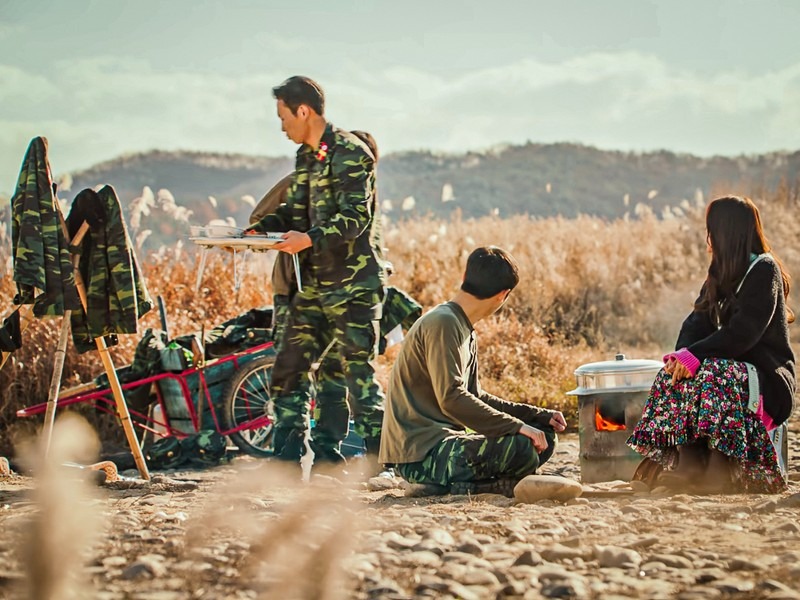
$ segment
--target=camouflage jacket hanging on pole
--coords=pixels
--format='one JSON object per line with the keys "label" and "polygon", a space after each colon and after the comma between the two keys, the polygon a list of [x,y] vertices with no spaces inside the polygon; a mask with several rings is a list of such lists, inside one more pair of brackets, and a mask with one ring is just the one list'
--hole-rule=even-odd
{"label": "camouflage jacket hanging on pole", "polygon": [[80,306],[69,251],[61,226],[56,198],[47,152],[47,139],[38,136],[31,141],[24,159],[15,192],[11,200],[12,212],[12,228],[13,276],[18,292],[14,299],[15,304],[33,304],[34,315],[38,317],[63,315],[66,310],[77,310]]}
{"label": "camouflage jacket hanging on pole", "polygon": [[107,343],[116,343],[115,333],[137,333],[137,320],[154,306],[147,291],[132,248],[117,195],[113,187],[107,185],[98,192],[87,188],[78,194],[73,202],[67,221],[70,236],[74,235],[84,221],[89,224],[90,232],[84,239],[80,247],[80,271],[87,291],[87,315],[80,311],[73,313],[72,323],[73,339],[79,352],[84,352],[94,348],[93,338],[105,336]]}

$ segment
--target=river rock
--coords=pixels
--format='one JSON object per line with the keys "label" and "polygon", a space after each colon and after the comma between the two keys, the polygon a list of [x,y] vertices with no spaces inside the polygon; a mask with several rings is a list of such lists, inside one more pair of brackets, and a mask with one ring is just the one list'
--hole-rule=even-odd
{"label": "river rock", "polygon": [[642,558],[640,554],[634,550],[630,549],[613,546],[596,546],[594,549],[594,555],[601,567],[614,567],[621,568],[628,565],[638,566],[642,563]]}
{"label": "river rock", "polygon": [[514,496],[517,501],[525,503],[533,503],[543,500],[549,499],[563,502],[580,496],[582,492],[582,486],[578,482],[564,477],[549,475],[529,475],[521,480],[514,488]]}
{"label": "river rock", "polygon": [[542,556],[538,552],[531,550],[525,550],[516,558],[512,565],[513,566],[525,565],[530,566],[536,566],[541,565],[543,561]]}
{"label": "river rock", "polygon": [[591,555],[588,549],[568,547],[561,544],[556,544],[549,548],[544,549],[540,553],[542,558],[549,562],[560,562],[566,559],[585,558]]}

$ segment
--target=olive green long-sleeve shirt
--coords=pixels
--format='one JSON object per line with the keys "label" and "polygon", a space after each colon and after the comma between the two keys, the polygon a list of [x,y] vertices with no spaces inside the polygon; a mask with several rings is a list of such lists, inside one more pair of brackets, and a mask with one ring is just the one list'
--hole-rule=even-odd
{"label": "olive green long-sleeve shirt", "polygon": [[466,428],[488,437],[517,434],[524,422],[548,422],[551,412],[530,405],[505,401],[482,390],[478,380],[477,341],[472,325],[458,303],[448,302],[438,306],[420,318],[410,330],[393,367],[388,387],[379,460],[385,464],[401,464],[421,461],[430,450],[449,435],[464,433]]}

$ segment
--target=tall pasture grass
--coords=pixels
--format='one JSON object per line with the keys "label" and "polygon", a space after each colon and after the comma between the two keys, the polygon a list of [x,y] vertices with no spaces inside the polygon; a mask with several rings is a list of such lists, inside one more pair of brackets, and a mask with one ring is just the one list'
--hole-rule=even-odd
{"label": "tall pasture grass", "polygon": [[[478,323],[482,387],[497,395],[574,412],[574,400],[565,393],[575,386],[573,371],[583,363],[609,359],[621,351],[630,358],[657,358],[673,344],[681,321],[690,310],[707,268],[703,202],[686,203],[658,216],[641,204],[631,216],[611,221],[584,215],[574,219],[522,217],[503,219],[496,217],[464,218],[456,211],[450,219],[419,219],[385,223],[384,242],[395,271],[389,282],[411,293],[427,310],[451,297],[458,290],[467,256],[475,247],[492,244],[508,249],[519,262],[521,281],[501,313]],[[171,337],[210,328],[253,307],[271,303],[269,276],[274,253],[232,255],[219,250],[208,251],[202,276],[198,279],[202,251],[182,240],[138,258],[151,296],[164,298]],[[15,439],[41,425],[39,419],[17,419],[14,412],[22,406],[46,401],[60,322],[59,318],[34,322],[23,335],[23,348],[14,353],[0,374],[0,455],[10,453]],[[767,235],[791,274],[800,272],[800,222],[793,216],[798,206],[797,186],[781,185],[777,190],[756,190],[752,195],[761,209]],[[70,344],[62,380],[62,389],[90,380],[103,371],[96,351],[78,355]],[[0,243],[0,258],[7,267],[0,289],[4,317],[11,311],[14,291],[10,267],[8,234]],[[97,426],[103,440],[125,445],[119,429],[111,419],[77,407]],[[120,344],[111,351],[118,367],[130,362],[139,336],[120,336]],[[398,349],[392,347],[377,363],[378,377],[384,384]],[[157,309],[142,317],[140,327],[161,327]],[[719,187],[713,196],[729,192],[731,188]],[[789,300],[797,313],[797,292]]]}

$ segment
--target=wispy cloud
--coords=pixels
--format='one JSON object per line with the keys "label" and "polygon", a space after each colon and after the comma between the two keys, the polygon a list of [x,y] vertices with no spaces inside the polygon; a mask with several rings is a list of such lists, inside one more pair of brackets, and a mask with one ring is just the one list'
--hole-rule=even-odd
{"label": "wispy cloud", "polygon": [[[433,144],[449,150],[468,149],[479,143],[486,145],[499,141],[576,141],[623,149],[673,149],[704,154],[754,152],[800,147],[800,129],[784,126],[800,119],[800,63],[772,72],[752,76],[731,70],[712,77],[672,68],[658,58],[633,52],[590,54],[559,63],[524,60],[447,79],[408,69],[397,70],[357,82],[370,89],[370,120],[387,125],[381,137],[395,147],[426,147],[424,140],[436,140]],[[381,97],[386,97],[387,115],[379,117]],[[394,116],[391,109],[400,106],[401,118]]]}
{"label": "wispy cloud", "polygon": [[[800,62],[782,69],[754,75],[732,69],[709,76],[670,66],[657,57],[637,52],[590,53],[560,62],[546,62],[528,58],[475,71],[449,75],[418,68],[396,66],[372,72],[355,65],[337,75],[315,74],[326,88],[330,118],[340,126],[372,130],[385,152],[416,147],[453,151],[484,148],[499,142],[574,141],[621,149],[670,149],[704,154],[754,152],[800,147]],[[290,154],[294,148],[280,133],[270,89],[289,74],[278,68],[246,74],[161,69],[144,60],[108,57],[57,62],[46,71],[31,72],[0,63],[0,182],[6,190],[12,183],[29,138],[38,135],[50,136],[53,167],[56,172],[83,166],[126,152],[154,148],[178,148],[266,154]]]}

